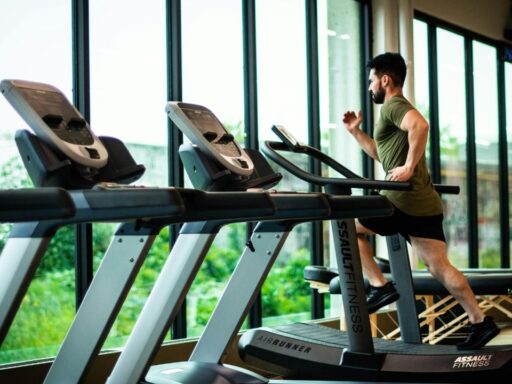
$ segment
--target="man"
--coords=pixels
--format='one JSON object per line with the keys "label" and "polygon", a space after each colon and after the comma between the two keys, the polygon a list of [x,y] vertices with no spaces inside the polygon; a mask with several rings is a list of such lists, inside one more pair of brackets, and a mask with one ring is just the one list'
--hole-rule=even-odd
{"label": "man", "polygon": [[394,206],[394,213],[392,217],[363,219],[358,220],[356,224],[363,271],[370,283],[368,294],[368,308],[370,313],[397,300],[399,296],[392,282],[386,280],[373,258],[373,251],[366,236],[375,234],[386,235],[400,233],[410,242],[414,254],[421,258],[432,275],[437,278],[466,311],[471,323],[470,331],[465,341],[457,346],[461,349],[477,349],[482,347],[500,332],[492,318],[483,314],[464,275],[449,262],[447,255],[447,250],[442,224],[443,218],[442,203],[430,179],[425,157],[425,151],[428,135],[428,123],[418,111],[404,98],[402,89],[406,75],[406,67],[404,59],[397,53],[386,53],[377,56],[367,64],[370,70],[369,81],[369,91],[374,102],[382,105],[379,118],[376,124],[373,139],[359,128],[363,120],[361,110],[357,115],[351,110],[344,114],[343,120],[345,127],[368,155],[382,164],[388,180],[394,181],[411,182],[413,186],[411,191],[386,191],[382,192]]}

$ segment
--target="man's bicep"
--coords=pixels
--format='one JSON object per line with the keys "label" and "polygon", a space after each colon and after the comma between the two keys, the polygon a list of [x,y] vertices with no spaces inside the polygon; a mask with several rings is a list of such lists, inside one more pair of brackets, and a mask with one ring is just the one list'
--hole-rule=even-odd
{"label": "man's bicep", "polygon": [[404,116],[400,124],[400,129],[407,131],[412,128],[415,127],[423,126],[427,126],[427,123],[423,116],[415,109],[410,109]]}

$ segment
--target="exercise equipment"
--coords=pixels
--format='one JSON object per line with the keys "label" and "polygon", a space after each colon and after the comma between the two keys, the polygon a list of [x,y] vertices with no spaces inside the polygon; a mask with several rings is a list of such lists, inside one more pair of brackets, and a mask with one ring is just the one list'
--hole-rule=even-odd
{"label": "exercise equipment", "polygon": [[[455,310],[459,303],[450,294],[443,285],[426,270],[412,270],[413,287],[417,305],[425,307],[418,315],[418,327],[423,330],[423,327],[428,327],[428,333],[422,332],[422,343],[437,344],[450,337],[468,324],[467,312]],[[476,297],[480,307],[484,313],[492,309],[501,313],[512,320],[512,312],[509,307],[512,303],[512,269],[488,268],[486,269],[460,269],[467,279],[470,286]],[[316,289],[321,293],[341,294],[337,269],[318,266],[307,266],[304,271],[304,279],[309,282],[311,288]],[[397,338],[400,334],[400,327],[387,331],[380,329],[376,316],[372,319],[373,333],[387,339]],[[378,263],[386,279],[390,280],[392,277],[387,260],[379,259]],[[365,287],[369,285],[365,279]],[[391,315],[388,311],[387,315]]]}
{"label": "exercise equipment", "polygon": [[72,200],[67,191],[60,188],[44,188],[36,189],[22,188],[20,189],[14,189],[0,190],[0,222],[5,223],[9,223],[24,222],[38,220],[47,220],[68,218],[74,215],[76,210]]}
{"label": "exercise equipment", "polygon": [[[239,329],[264,280],[289,233],[295,225],[307,221],[331,219],[340,219],[343,236],[348,235],[345,226],[354,225],[353,220],[344,220],[353,217],[383,216],[391,214],[389,202],[379,196],[339,197],[318,193],[275,193],[269,195],[279,201],[276,213],[270,221],[262,221],[257,224],[249,241],[189,361],[150,367],[151,362],[163,339],[165,330],[175,315],[177,300],[171,300],[172,295],[185,294],[181,287],[167,283],[169,275],[163,270],[108,381],[109,384],[121,384],[136,383],[140,381],[152,383],[265,383],[267,379],[245,370],[219,364],[220,360]],[[169,102],[166,108],[169,116],[180,130],[184,132],[191,142],[180,147],[180,156],[195,187],[246,190],[254,183],[250,180],[254,175],[247,176],[245,171],[252,163],[257,177],[266,180],[272,177],[273,172],[269,164],[258,151],[242,149],[210,110],[201,106],[179,102]],[[176,266],[172,273],[182,275],[187,272]],[[358,250],[353,247],[344,251],[356,254]],[[396,183],[396,188],[406,188],[408,184]],[[360,289],[358,299],[364,301],[364,294]]]}
{"label": "exercise equipment", "polygon": [[[360,270],[354,272],[338,262],[344,311],[347,315],[347,331],[343,332],[311,324],[295,324],[272,328],[263,328],[250,330],[242,335],[239,346],[242,357],[247,363],[265,368],[275,373],[290,377],[295,377],[320,380],[352,379],[386,381],[460,381],[485,380],[491,377],[506,377],[512,370],[512,346],[488,347],[481,350],[469,351],[460,351],[453,345],[427,345],[407,340],[392,341],[369,337],[368,334],[363,334],[354,319],[368,315],[360,311],[355,312],[351,300],[350,286],[345,286],[344,281],[351,280],[359,281],[363,286],[363,278]],[[278,151],[301,153],[313,157],[342,175],[359,179],[359,177],[334,160],[316,149],[306,145],[289,145],[284,135],[280,135],[282,142],[265,142],[264,151],[266,155],[296,176],[308,182],[328,188],[330,179],[311,174],[299,168],[284,157]],[[407,301],[398,300],[397,306],[401,305],[404,313],[415,313],[412,280],[408,258],[396,259],[401,253],[390,255],[391,270],[396,282],[407,288],[410,294]],[[415,320],[413,328],[417,328],[416,316],[408,315]],[[337,193],[351,193],[348,189]],[[277,126],[274,130],[278,132],[283,130]],[[349,241],[355,241],[355,232]],[[336,244],[339,236],[335,236]]]}
{"label": "exercise equipment", "polygon": [[[83,137],[95,137],[83,118],[58,89],[46,84],[14,80],[3,80],[0,86],[5,96],[16,108],[19,114],[30,124],[37,136],[27,131],[17,131],[16,143],[28,172],[36,186],[59,186],[71,189],[69,195],[76,208],[74,215],[65,219],[38,221],[15,226],[0,258],[0,269],[5,282],[5,292],[0,292],[1,338],[5,335],[41,257],[56,230],[65,224],[105,221],[122,222],[116,233],[86,294],[70,329],[48,374],[46,382],[79,382],[84,379],[93,360],[103,342],[154,239],[163,227],[173,223],[196,222],[183,230],[194,238],[189,244],[199,244],[212,240],[219,227],[227,223],[271,216],[274,212],[274,203],[265,192],[243,193],[211,193],[190,189],[135,187],[123,185],[135,180],[143,173],[145,167],[136,164],[123,143],[115,138],[98,137],[93,143],[81,141]],[[105,165],[92,165],[89,160],[98,153],[107,160]],[[66,130],[58,135],[48,133],[50,129]],[[83,122],[78,129],[70,120]],[[50,124],[60,121],[56,129]],[[210,237],[205,236],[202,231],[212,233]],[[211,223],[204,220],[218,220]]]}

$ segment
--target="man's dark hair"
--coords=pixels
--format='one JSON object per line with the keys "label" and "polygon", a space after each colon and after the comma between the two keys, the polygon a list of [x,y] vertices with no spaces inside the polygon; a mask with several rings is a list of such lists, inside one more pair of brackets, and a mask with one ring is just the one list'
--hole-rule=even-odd
{"label": "man's dark hair", "polygon": [[368,62],[367,67],[370,69],[374,69],[376,75],[380,77],[385,74],[386,74],[392,78],[395,85],[398,86],[403,86],[405,80],[407,69],[405,62],[403,58],[399,53],[394,53],[389,52],[382,54],[378,55]]}

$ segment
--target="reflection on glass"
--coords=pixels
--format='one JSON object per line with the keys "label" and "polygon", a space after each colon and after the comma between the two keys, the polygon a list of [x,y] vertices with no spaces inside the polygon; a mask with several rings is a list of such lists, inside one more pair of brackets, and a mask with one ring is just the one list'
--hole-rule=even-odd
{"label": "reflection on glass", "polygon": [[[167,186],[167,119],[164,109],[166,101],[166,51],[165,2],[149,2],[141,6],[140,2],[132,1],[114,0],[107,2],[92,0],[89,2],[90,30],[91,106],[91,126],[97,135],[115,136],[124,142],[137,163],[143,164],[146,168],[145,175],[135,184]],[[123,346],[168,253],[167,231],[163,231],[157,239],[145,261],[104,345],[104,349]],[[111,224],[93,224],[93,237],[94,268],[97,269],[117,225]]]}
{"label": "reflection on glass", "polygon": [[[507,141],[508,163],[508,167],[509,205],[509,209],[512,213],[512,63],[505,63],[505,91],[506,122]],[[509,218],[509,225],[512,229],[512,214]],[[510,243],[512,249],[512,236],[509,235]]]}
{"label": "reflection on glass", "polygon": [[[358,174],[362,174],[362,151],[353,138],[345,129],[342,120],[343,114],[349,110],[357,111],[362,108],[361,103],[361,75],[364,65],[360,60],[361,42],[359,34],[360,23],[359,6],[354,0],[332,1],[323,0],[318,2],[318,37],[319,59],[320,101],[320,118],[321,150]],[[330,240],[331,232],[329,223],[325,222],[323,226],[324,254],[324,264],[336,266],[335,254]],[[327,170],[323,168],[322,172],[325,176],[340,177],[337,173],[327,175]],[[360,194],[356,189],[353,194]]]}
{"label": "reflection on glass", "polygon": [[[55,0],[44,1],[28,0],[21,2],[0,2],[0,50],[1,54],[0,79],[21,79],[51,84],[59,88],[72,101],[71,46],[71,3]],[[75,313],[74,274],[74,231],[72,227],[65,227],[57,232],[40,264],[0,351],[0,364],[54,356],[62,340]],[[0,96],[0,178],[3,188],[31,187],[31,183],[19,157],[14,141],[15,130],[29,128],[4,98]],[[2,250],[12,225],[0,225],[0,250]]]}
{"label": "reflection on glass", "polygon": [[478,203],[477,207],[478,217],[479,267],[499,267],[501,263],[500,250],[500,213],[499,180],[499,142],[497,71],[497,55],[496,48],[479,42],[473,41],[473,66],[475,117],[475,135],[477,170],[477,189]]}
{"label": "reflection on glass", "polygon": [[[216,115],[226,128],[240,143],[244,143],[243,67],[241,2],[236,0],[222,0],[213,2],[208,0],[190,0],[182,3],[183,79],[183,101],[203,105],[211,110]],[[246,240],[246,224],[232,224],[222,228],[209,251],[187,296],[187,335],[191,337],[200,335],[225,286],[244,247]],[[186,187],[191,185],[187,177]]]}
{"label": "reflection on glass", "polygon": [[[284,125],[300,142],[307,143],[308,139],[307,123],[305,9],[303,2],[292,0],[262,0],[256,2],[256,12],[258,88],[259,136],[260,146],[264,140],[277,140],[270,127],[275,124]],[[263,311],[263,323],[267,325],[289,322],[299,319],[306,319],[310,317],[310,292],[303,279],[303,267],[309,263],[309,223],[295,227],[283,248],[262,289]],[[285,178],[276,186],[280,190],[308,191],[310,186],[280,169]],[[303,156],[290,158],[299,166],[307,169],[307,159]]]}
{"label": "reflection on glass", "polygon": [[468,267],[468,240],[467,191],[466,156],[466,102],[464,48],[464,42],[463,37],[440,28],[437,31],[438,88],[439,110],[439,129],[441,156],[441,184],[460,185],[461,193],[457,196],[443,196],[444,206],[444,229],[447,242],[449,258],[453,264],[459,267]]}

